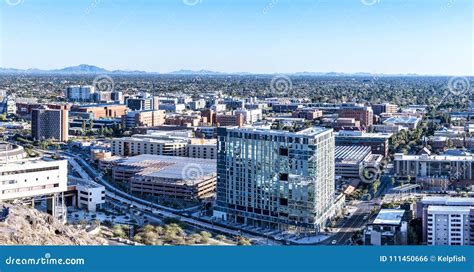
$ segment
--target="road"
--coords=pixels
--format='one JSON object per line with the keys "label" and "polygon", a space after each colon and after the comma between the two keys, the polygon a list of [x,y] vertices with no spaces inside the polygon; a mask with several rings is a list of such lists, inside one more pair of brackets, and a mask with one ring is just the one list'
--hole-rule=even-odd
{"label": "road", "polygon": [[[372,207],[370,202],[361,202],[357,204],[357,209],[350,218],[339,221],[336,227],[340,229],[336,234],[322,242],[321,245],[331,245],[333,240],[336,240],[336,245],[347,245],[354,233],[361,229],[365,224],[368,220],[369,215]],[[367,215],[367,217],[364,221],[364,219]]]}

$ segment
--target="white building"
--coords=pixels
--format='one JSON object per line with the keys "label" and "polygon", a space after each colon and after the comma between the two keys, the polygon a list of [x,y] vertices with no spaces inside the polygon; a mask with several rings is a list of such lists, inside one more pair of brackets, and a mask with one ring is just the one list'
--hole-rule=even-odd
{"label": "white building", "polygon": [[145,154],[156,155],[177,156],[206,159],[216,159],[217,155],[217,144],[215,140],[209,140],[193,138],[189,131],[175,131],[171,132],[151,132],[148,134],[138,134],[131,137],[115,138],[111,140],[111,150],[113,155],[124,156],[133,156]]}
{"label": "white building", "polygon": [[195,100],[188,103],[190,109],[195,110],[197,110],[204,109],[206,105],[206,101],[203,99],[197,99],[199,100]]}
{"label": "white building", "polygon": [[66,88],[65,93],[66,98],[70,100],[77,101],[90,101],[92,98],[92,94],[95,93],[95,87],[93,86],[88,86],[74,85]]}
{"label": "white building", "polygon": [[396,177],[407,177],[409,176],[417,179],[438,178],[461,180],[474,180],[474,156],[469,154],[460,156],[454,155],[406,155],[397,153],[394,157],[394,169]]}
{"label": "white building", "polygon": [[67,160],[26,159],[12,162],[8,162],[8,164],[0,164],[0,200],[16,199],[46,195],[51,195],[63,192],[67,190]]}
{"label": "white building", "polygon": [[76,203],[77,207],[86,209],[90,212],[95,212],[99,208],[105,203],[105,187],[91,180],[87,180],[73,177],[69,176],[68,178],[69,182],[69,186],[73,186],[73,191],[75,191]]}
{"label": "white building", "polygon": [[427,214],[427,245],[470,245],[470,213],[473,207],[463,206],[458,207],[454,206],[437,206],[433,205],[428,207]]}
{"label": "white building", "polygon": [[433,196],[425,197],[417,204],[417,217],[422,219],[423,238],[423,242],[429,245],[474,245],[474,236],[472,230],[474,227],[474,198],[454,197],[445,196],[441,197]]}
{"label": "white building", "polygon": [[384,245],[402,245],[407,244],[407,235],[408,223],[404,217],[405,213],[405,210],[391,209],[381,209],[373,222],[367,225],[364,231],[365,243],[367,245],[375,245],[379,246]]}
{"label": "white building", "polygon": [[262,109],[253,109],[249,110],[245,109],[237,109],[239,110],[235,110],[234,114],[236,115],[239,114],[244,116],[244,122],[247,124],[252,124],[258,121],[263,119]]}

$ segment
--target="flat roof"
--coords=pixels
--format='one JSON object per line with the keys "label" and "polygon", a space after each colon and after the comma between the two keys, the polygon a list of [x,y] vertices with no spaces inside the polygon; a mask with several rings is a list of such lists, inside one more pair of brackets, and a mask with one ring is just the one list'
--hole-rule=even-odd
{"label": "flat roof", "polygon": [[306,136],[310,137],[329,132],[333,130],[331,129],[320,127],[312,127],[296,132],[292,132],[281,130],[277,130],[271,129],[267,127],[257,126],[245,126],[243,127],[231,127],[227,128],[227,130],[240,132],[254,132],[258,134],[280,135],[297,136]]}
{"label": "flat roof", "polygon": [[388,138],[392,137],[393,133],[368,133],[360,131],[340,131],[334,134],[337,137],[345,137],[364,138],[384,138],[388,139]]}
{"label": "flat roof", "polygon": [[401,116],[403,117],[391,117],[382,122],[385,123],[398,123],[409,124],[413,124],[418,122],[422,119],[417,117],[404,116],[406,117]]}
{"label": "flat roof", "polygon": [[472,155],[459,156],[453,155],[425,155],[427,154],[420,155],[406,155],[401,153],[397,153],[393,156],[395,161],[411,160],[432,161],[474,161],[474,156]]}
{"label": "flat roof", "polygon": [[459,197],[439,196],[426,196],[420,201],[424,204],[433,205],[445,205],[466,206],[474,206],[474,198],[472,197],[466,197],[468,198],[463,197]]}
{"label": "flat roof", "polygon": [[142,176],[146,176],[174,180],[180,180],[191,181],[198,184],[204,177],[216,175],[217,170],[216,164],[216,160],[210,159],[202,159],[185,157],[142,154],[144,155],[141,155],[125,158],[118,161],[118,166],[123,166],[140,167],[144,169],[137,173],[137,175]]}
{"label": "flat roof", "polygon": [[371,147],[369,146],[336,146],[335,149],[335,157],[336,161],[341,160],[346,160],[361,161],[365,159],[371,152]]}
{"label": "flat roof", "polygon": [[435,205],[430,205],[428,208],[428,212],[446,212],[465,213],[469,213],[472,208],[474,208],[474,207],[466,206],[447,206],[439,205],[441,206]]}
{"label": "flat roof", "polygon": [[373,222],[372,224],[379,224],[394,225],[398,225],[401,223],[405,210],[391,209],[381,209],[376,218]]}

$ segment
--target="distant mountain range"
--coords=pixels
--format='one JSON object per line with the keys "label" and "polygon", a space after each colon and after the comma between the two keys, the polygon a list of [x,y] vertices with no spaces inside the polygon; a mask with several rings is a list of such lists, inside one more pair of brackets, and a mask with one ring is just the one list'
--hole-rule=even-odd
{"label": "distant mountain range", "polygon": [[[0,74],[74,74],[78,75],[83,74],[109,74],[132,75],[148,74],[151,75],[161,74],[157,72],[150,72],[135,70],[112,70],[112,71],[92,65],[84,64],[79,64],[81,65],[67,67],[59,69],[48,70],[34,69],[0,68]],[[376,74],[364,72],[352,73],[326,72],[328,73],[320,72],[298,72],[296,73],[284,73],[284,74],[296,76],[336,76],[334,77],[343,76],[359,76],[364,77],[377,75],[378,76],[418,76],[418,74]],[[251,75],[255,73],[240,72],[232,73],[219,72],[207,70],[180,70],[167,73],[161,73],[165,75]]]}

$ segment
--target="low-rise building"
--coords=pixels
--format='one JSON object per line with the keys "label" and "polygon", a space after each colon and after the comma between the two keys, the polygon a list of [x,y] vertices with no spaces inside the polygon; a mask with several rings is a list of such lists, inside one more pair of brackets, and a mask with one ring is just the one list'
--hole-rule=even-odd
{"label": "low-rise building", "polygon": [[367,225],[364,231],[364,237],[365,245],[375,245],[379,246],[384,245],[407,245],[407,233],[408,225],[407,221],[405,217],[405,210],[391,209],[381,209],[378,214],[374,221],[368,224]]}
{"label": "low-rise building", "polygon": [[392,114],[397,112],[398,111],[398,107],[396,104],[386,103],[382,103],[378,104],[373,104],[372,106],[373,112],[375,115],[379,115],[383,113],[387,113]]}
{"label": "low-rise building", "polygon": [[161,110],[148,110],[144,111],[135,111],[129,112],[121,117],[123,127],[127,129],[137,127],[150,127],[162,125],[165,123],[165,111]]}
{"label": "low-rise building", "polygon": [[404,127],[408,129],[416,129],[421,121],[421,117],[405,116],[403,117],[391,117],[383,121],[383,124],[390,125],[398,125]]}
{"label": "low-rise building", "polygon": [[336,146],[335,151],[335,175],[345,178],[356,178],[356,179],[360,177],[360,169],[366,164],[374,165],[378,165],[382,159],[382,155],[373,155],[370,147],[366,146]]}
{"label": "low-rise building", "polygon": [[147,196],[172,198],[188,200],[202,200],[207,198],[214,197],[216,184],[216,161],[212,160],[152,155],[140,155],[132,157],[120,159],[116,161],[112,171],[114,180],[118,182],[122,182],[128,185],[132,193]]}
{"label": "low-rise building", "polygon": [[313,120],[323,116],[323,112],[322,111],[315,108],[300,108],[298,109],[292,113],[292,117],[297,118],[303,118],[307,120]]}
{"label": "low-rise building", "polygon": [[413,155],[395,154],[394,159],[394,172],[397,177],[403,177],[405,178],[409,176],[416,179],[433,177],[438,178],[443,178],[447,180],[465,180],[470,181],[474,180],[474,157],[472,154],[462,155]]}
{"label": "low-rise building", "polygon": [[263,117],[261,109],[251,109],[253,110],[245,109],[238,109],[234,111],[234,115],[242,115],[244,118],[244,123],[248,124],[252,124],[258,121],[262,120]]}
{"label": "low-rise building", "polygon": [[46,158],[25,159],[15,160],[0,164],[0,201],[20,199],[21,200],[30,199],[41,196],[47,199],[47,209],[54,217],[64,217],[64,214],[60,215],[56,212],[57,204],[56,200],[59,195],[67,190],[67,182],[68,164],[67,160],[54,160]]}
{"label": "low-rise building", "polygon": [[105,202],[105,187],[93,181],[69,176],[68,179],[68,192],[72,193],[72,197],[71,204],[80,208],[85,209],[90,212],[95,212],[102,207]]}
{"label": "low-rise building", "polygon": [[240,127],[244,125],[244,118],[242,115],[238,114],[219,114],[216,116],[216,120],[217,126],[221,127],[232,126],[238,126]]}
{"label": "low-rise building", "polygon": [[119,118],[126,113],[128,109],[126,105],[118,104],[91,104],[93,105],[88,105],[74,106],[71,108],[71,112],[88,113],[92,119],[107,118]]}
{"label": "low-rise building", "polygon": [[389,151],[389,139],[394,135],[391,133],[369,133],[357,131],[339,131],[336,135],[335,140],[336,146],[359,145],[366,146],[370,146],[373,154],[380,154],[387,158]]}

